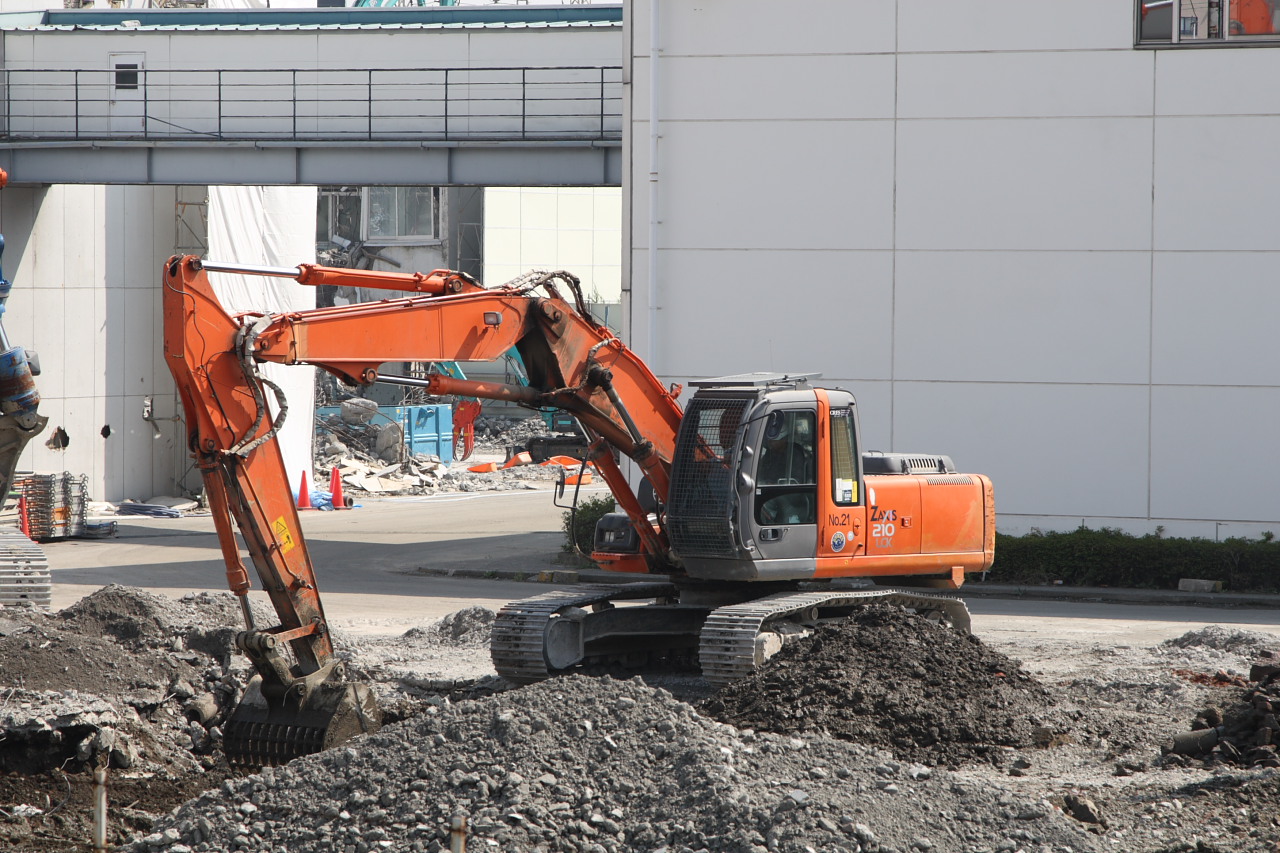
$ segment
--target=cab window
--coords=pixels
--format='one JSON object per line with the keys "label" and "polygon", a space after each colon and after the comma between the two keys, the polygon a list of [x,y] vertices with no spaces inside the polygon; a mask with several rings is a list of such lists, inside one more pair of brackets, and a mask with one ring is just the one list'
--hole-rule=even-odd
{"label": "cab window", "polygon": [[815,417],[812,411],[775,411],[768,416],[757,456],[755,518],[760,525],[816,524],[816,489]]}
{"label": "cab window", "polygon": [[857,464],[859,459],[855,431],[855,422],[851,409],[833,409],[830,414],[832,493],[832,498],[835,504],[844,506],[857,505],[860,501]]}

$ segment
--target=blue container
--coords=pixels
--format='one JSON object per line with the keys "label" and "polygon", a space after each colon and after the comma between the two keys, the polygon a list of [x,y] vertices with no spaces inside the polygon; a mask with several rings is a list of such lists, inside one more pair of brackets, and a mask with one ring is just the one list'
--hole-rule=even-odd
{"label": "blue container", "polygon": [[405,443],[410,453],[433,455],[448,463],[453,461],[453,439],[452,406],[444,404],[396,407],[380,410],[399,422],[404,429]]}
{"label": "blue container", "polygon": [[[453,462],[452,406],[447,404],[433,404],[395,407],[381,407],[371,423],[398,422],[403,429],[405,445],[410,454],[436,455],[444,463]],[[340,407],[319,407],[316,411],[316,419],[340,414]]]}

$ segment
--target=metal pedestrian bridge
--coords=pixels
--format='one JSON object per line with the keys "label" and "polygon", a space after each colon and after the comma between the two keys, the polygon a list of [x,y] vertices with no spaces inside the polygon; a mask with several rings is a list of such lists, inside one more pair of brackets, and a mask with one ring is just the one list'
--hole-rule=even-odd
{"label": "metal pedestrian bridge", "polygon": [[[0,134],[0,164],[24,182],[116,184],[499,185],[620,185],[624,77],[620,61],[571,63],[574,57],[556,54],[562,64],[441,65],[357,67],[344,52],[350,67],[263,67],[189,66],[171,59],[161,67],[142,53],[113,48],[111,41],[88,61],[44,65],[14,61],[7,29]],[[91,31],[101,40],[134,28],[167,34],[171,44],[192,45],[201,32],[185,31],[171,18],[154,24],[137,21],[109,23]],[[271,47],[276,32],[259,24],[231,23],[220,31],[251,32],[264,58],[281,55]],[[511,37],[510,13],[503,28],[482,19],[469,39]],[[320,17],[316,29],[330,39],[341,39],[344,24]],[[358,33],[389,25],[386,19],[349,30]],[[57,25],[46,23],[36,33],[57,38]],[[526,24],[519,34],[526,39],[538,33]],[[73,29],[61,44],[75,46]],[[361,10],[368,16],[392,10]]]}

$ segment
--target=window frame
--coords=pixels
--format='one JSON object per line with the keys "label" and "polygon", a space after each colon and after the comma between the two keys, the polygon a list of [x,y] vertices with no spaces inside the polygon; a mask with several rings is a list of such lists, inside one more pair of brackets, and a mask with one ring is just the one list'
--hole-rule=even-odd
{"label": "window frame", "polygon": [[[1181,13],[1188,4],[1193,11],[1198,11],[1196,3],[1204,3],[1206,13],[1209,0],[1136,0],[1133,8],[1134,46],[1140,49],[1166,49],[1174,47],[1185,49],[1240,47],[1267,47],[1280,45],[1280,9],[1273,13],[1273,28],[1276,32],[1253,34],[1231,32],[1231,10],[1232,0],[1222,0],[1217,9],[1219,34],[1211,35],[1207,31],[1204,37],[1183,35],[1181,21],[1188,18]],[[1169,37],[1143,38],[1143,8],[1147,10],[1170,9]],[[1225,15],[1227,22],[1225,28],[1220,21]],[[1212,29],[1206,20],[1206,30]]]}
{"label": "window frame", "polygon": [[[862,504],[861,471],[861,455],[858,446],[858,435],[856,427],[856,421],[852,407],[832,407],[829,412],[829,434],[831,439],[830,472],[832,501],[836,506],[849,507],[858,506]],[[836,439],[837,427],[841,421],[847,422],[847,432],[849,439],[851,458],[849,462],[851,468],[853,487],[852,500],[844,501],[838,491],[838,484],[841,479],[851,479],[839,475],[846,472],[838,470],[837,447]]]}
{"label": "window frame", "polygon": [[[441,229],[440,192],[437,186],[406,185],[404,186],[367,186],[362,188],[361,239],[366,245],[379,246],[410,245],[428,245],[439,244],[442,240],[440,233]],[[371,219],[373,212],[372,193],[383,190],[408,191],[425,191],[429,195],[431,206],[430,218],[432,234],[372,234]],[[396,211],[400,210],[399,196],[397,192]]]}

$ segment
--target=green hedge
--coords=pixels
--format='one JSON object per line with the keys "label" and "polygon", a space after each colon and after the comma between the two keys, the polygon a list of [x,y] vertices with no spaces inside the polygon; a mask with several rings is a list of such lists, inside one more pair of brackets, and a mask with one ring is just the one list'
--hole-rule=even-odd
{"label": "green hedge", "polygon": [[1108,528],[1094,530],[1083,527],[1070,532],[1036,532],[1023,536],[997,535],[996,558],[987,580],[998,583],[1048,584],[1059,580],[1065,585],[1176,589],[1180,578],[1192,578],[1222,581],[1225,590],[1240,592],[1280,592],[1280,545],[1268,531],[1261,539],[1232,538],[1220,541],[1203,539],[1167,538],[1159,533],[1139,536]]}
{"label": "green hedge", "polygon": [[561,547],[563,551],[573,553],[575,541],[584,554],[590,555],[593,549],[596,524],[601,517],[615,511],[615,501],[612,495],[579,500],[576,512],[567,511],[562,514],[562,531],[565,537]]}

